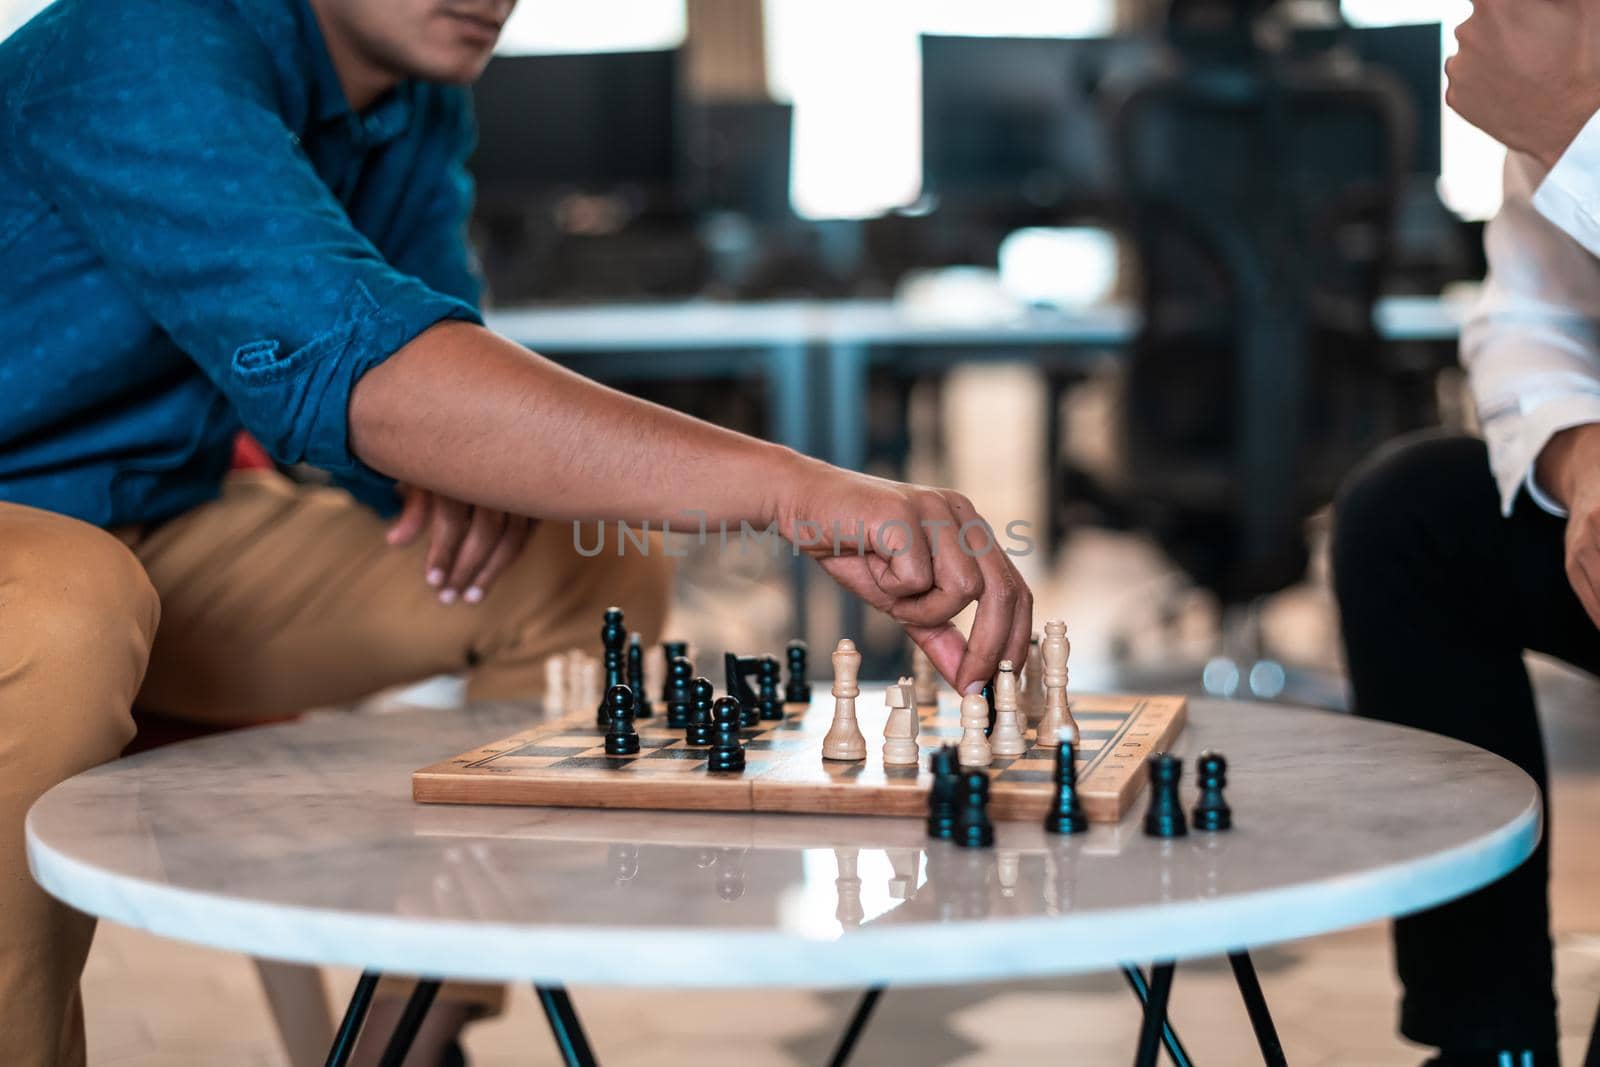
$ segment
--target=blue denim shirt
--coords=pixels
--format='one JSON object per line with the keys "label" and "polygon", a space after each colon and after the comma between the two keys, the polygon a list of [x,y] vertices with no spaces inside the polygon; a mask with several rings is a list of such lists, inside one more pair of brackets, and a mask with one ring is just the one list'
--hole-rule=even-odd
{"label": "blue denim shirt", "polygon": [[60,0],[0,46],[0,498],[109,525],[160,520],[217,496],[238,428],[249,430],[278,461],[321,467],[373,506],[393,504],[393,486],[351,455],[347,429],[348,396],[360,376],[440,319],[477,320],[478,288],[464,237],[472,190],[463,165],[474,138],[468,93],[458,88],[407,82],[360,115],[349,109],[307,0]]}

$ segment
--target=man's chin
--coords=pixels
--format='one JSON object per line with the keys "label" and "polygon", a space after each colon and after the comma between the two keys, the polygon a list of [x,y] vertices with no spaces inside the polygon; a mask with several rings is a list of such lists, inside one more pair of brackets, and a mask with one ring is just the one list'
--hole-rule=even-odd
{"label": "man's chin", "polygon": [[492,50],[454,49],[448,52],[429,57],[425,62],[419,63],[411,73],[414,77],[431,82],[460,85],[469,84],[477,80],[492,57]]}

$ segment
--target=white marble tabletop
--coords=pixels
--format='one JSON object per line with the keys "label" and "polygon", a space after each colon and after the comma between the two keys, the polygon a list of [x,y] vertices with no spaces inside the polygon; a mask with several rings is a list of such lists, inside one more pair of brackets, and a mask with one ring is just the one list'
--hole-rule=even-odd
{"label": "white marble tabletop", "polygon": [[271,958],[462,978],[675,987],[812,986],[942,982],[1065,973],[1279,942],[1430,906],[1493,880],[1528,856],[1541,833],[1537,787],[1510,763],[1459,742],[1348,717],[1284,707],[1196,701],[1177,753],[1187,756],[1184,799],[1192,803],[1192,756],[1208,746],[1228,755],[1235,830],[1163,841],[1144,837],[1134,816],[1073,838],[1051,837],[1034,824],[1000,823],[996,848],[972,852],[926,839],[919,820],[414,805],[409,794],[412,770],[527,726],[531,712],[513,706],[360,716],[320,713],[290,724],[239,731],[154,750],[83,774],[53,789],[32,808],[26,827],[31,868],[43,887],[80,910],[159,934]]}

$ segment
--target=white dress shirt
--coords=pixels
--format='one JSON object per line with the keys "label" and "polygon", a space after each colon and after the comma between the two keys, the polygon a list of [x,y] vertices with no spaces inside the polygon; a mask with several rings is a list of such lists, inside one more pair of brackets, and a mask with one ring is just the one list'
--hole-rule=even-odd
{"label": "white dress shirt", "polygon": [[1509,514],[1518,491],[1526,485],[1536,503],[1558,516],[1565,512],[1539,488],[1533,477],[1534,462],[1551,437],[1564,428],[1600,421],[1600,117],[1592,118],[1550,172],[1530,157],[1513,152],[1506,157],[1504,205],[1485,231],[1489,272],[1480,298],[1462,329],[1461,350],[1499,489],[1503,511]]}

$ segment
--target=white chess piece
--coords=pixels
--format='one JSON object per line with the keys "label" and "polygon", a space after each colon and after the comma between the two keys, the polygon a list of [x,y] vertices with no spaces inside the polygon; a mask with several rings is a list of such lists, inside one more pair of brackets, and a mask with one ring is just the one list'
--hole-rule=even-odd
{"label": "white chess piece", "polygon": [[914,700],[917,706],[935,706],[938,702],[938,683],[937,674],[927,654],[917,647],[913,653]]}
{"label": "white chess piece", "polygon": [[920,869],[921,851],[916,849],[888,849],[887,853],[893,875],[888,884],[888,893],[892,900],[911,900],[918,888],[917,881]]}
{"label": "white chess piece", "polygon": [[1035,632],[1030,643],[1030,655],[1023,672],[1023,693],[1020,701],[1026,725],[1036,725],[1045,714],[1045,693],[1043,681],[1043,665],[1040,651],[1041,635]]}
{"label": "white chess piece", "polygon": [[544,665],[545,686],[543,701],[543,707],[547,716],[559,715],[567,710],[567,665],[565,657],[559,654],[553,654],[546,659]]}
{"label": "white chess piece", "polygon": [[989,766],[992,762],[992,754],[988,738],[984,732],[988,724],[988,704],[981,692],[964,696],[961,703],[960,722],[963,732],[958,746],[957,755],[959,766],[967,768]]}
{"label": "white chess piece", "polygon": [[1015,898],[1020,870],[1020,851],[1015,849],[998,849],[996,856],[996,867],[1000,893],[1003,898]]}
{"label": "white chess piece", "polygon": [[843,761],[858,761],[866,758],[866,743],[856,718],[855,699],[859,693],[858,674],[862,658],[852,640],[843,637],[838,643],[831,657],[834,673],[832,692],[836,701],[832,724],[822,743],[822,755],[824,759]]}
{"label": "white chess piece", "polygon": [[995,723],[989,740],[992,754],[999,757],[1017,756],[1026,752],[1027,746],[1022,730],[1021,717],[1018,705],[1018,687],[1016,677],[1011,660],[1003,660],[999,665],[999,670],[995,678],[995,702],[996,714]]}
{"label": "white chess piece", "polygon": [[882,752],[882,761],[885,766],[917,765],[919,761],[919,747],[916,740],[919,725],[917,717],[912,705],[912,688],[910,679],[902,678],[898,684],[888,685],[885,700],[889,710],[884,731],[884,742]]}
{"label": "white chess piece", "polygon": [[1043,677],[1045,689],[1045,713],[1036,730],[1036,744],[1045,747],[1058,747],[1063,739],[1075,745],[1079,743],[1079,730],[1071,715],[1067,699],[1069,644],[1064,620],[1053,619],[1046,622],[1044,638],[1040,650],[1044,671]]}

